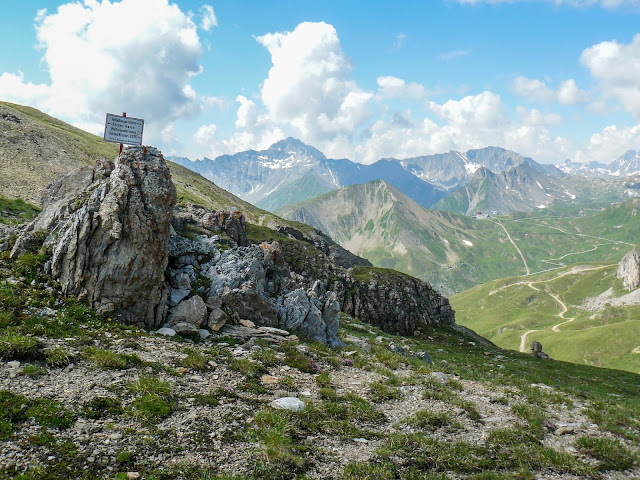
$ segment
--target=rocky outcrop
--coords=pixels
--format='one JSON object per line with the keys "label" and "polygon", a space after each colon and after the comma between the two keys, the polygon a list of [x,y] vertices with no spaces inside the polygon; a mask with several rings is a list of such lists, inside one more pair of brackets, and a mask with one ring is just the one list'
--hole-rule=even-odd
{"label": "rocky outcrop", "polygon": [[44,245],[52,248],[52,258],[48,265],[51,275],[60,282],[63,293],[84,298],[100,312],[117,317],[126,322],[148,327],[160,325],[166,318],[167,290],[164,284],[164,275],[168,260],[167,249],[171,216],[176,200],[176,190],[162,155],[157,149],[149,147],[130,147],[113,162],[101,161],[93,168],[82,168],[64,176],[48,187],[43,200],[43,210],[16,243],[11,255],[17,254],[36,238],[39,231],[45,231],[47,235]]}
{"label": "rocky outcrop", "polygon": [[346,276],[343,284],[344,288],[339,288],[337,295],[341,300],[341,307],[343,311],[366,322],[379,327],[387,332],[403,335],[410,335],[427,325],[451,326],[456,318],[447,298],[439,294],[426,282],[392,270],[373,268],[355,269]]}
{"label": "rocky outcrop", "polygon": [[621,278],[625,287],[630,290],[640,287],[640,247],[636,247],[625,255],[620,262],[617,271],[617,278]]}

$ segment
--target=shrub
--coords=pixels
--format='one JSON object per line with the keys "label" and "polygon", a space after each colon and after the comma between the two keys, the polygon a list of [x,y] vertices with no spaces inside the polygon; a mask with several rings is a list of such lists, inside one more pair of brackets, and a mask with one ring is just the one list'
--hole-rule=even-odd
{"label": "shrub", "polygon": [[0,335],[0,357],[4,360],[25,359],[29,359],[37,357],[40,350],[40,346],[38,342],[35,338],[26,336],[11,332],[2,332]]}

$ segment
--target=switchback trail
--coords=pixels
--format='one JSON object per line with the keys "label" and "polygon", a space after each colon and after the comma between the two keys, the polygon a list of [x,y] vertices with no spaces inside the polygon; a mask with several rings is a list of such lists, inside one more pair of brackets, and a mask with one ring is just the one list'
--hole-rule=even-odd
{"label": "switchback trail", "polygon": [[[548,280],[530,281],[520,281],[502,287],[489,293],[489,296],[516,285],[525,285],[536,291],[540,291],[541,290],[533,285],[538,284],[548,283],[568,275],[572,275],[589,271],[595,271],[608,268],[615,264],[606,265],[595,267],[575,267],[567,271]],[[569,323],[575,320],[575,318],[565,319],[564,315],[568,309],[567,305],[560,299],[558,295],[547,292],[544,292],[551,296],[562,309],[562,311],[555,315],[564,320],[563,321],[550,327],[553,332],[560,332],[559,327],[564,324]],[[519,350],[521,352],[526,352],[527,337],[532,333],[541,330],[537,329],[533,329],[527,331],[521,335]]]}

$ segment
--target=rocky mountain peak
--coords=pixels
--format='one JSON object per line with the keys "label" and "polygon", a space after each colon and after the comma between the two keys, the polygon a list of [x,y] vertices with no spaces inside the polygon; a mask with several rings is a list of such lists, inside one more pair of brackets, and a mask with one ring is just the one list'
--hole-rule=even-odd
{"label": "rocky mountain peak", "polygon": [[302,154],[317,159],[326,159],[325,155],[317,149],[304,143],[298,139],[292,137],[288,137],[273,144],[265,151],[260,153],[264,153],[268,152],[279,155],[286,154],[296,154],[300,155]]}

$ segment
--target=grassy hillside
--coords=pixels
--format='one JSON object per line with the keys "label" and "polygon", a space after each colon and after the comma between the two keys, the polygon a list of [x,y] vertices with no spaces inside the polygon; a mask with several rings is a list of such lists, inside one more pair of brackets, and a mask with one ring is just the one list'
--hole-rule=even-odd
{"label": "grassy hillside", "polygon": [[542,274],[523,277],[513,277],[492,282],[469,289],[450,298],[451,303],[456,312],[457,322],[476,331],[501,347],[517,350],[528,350],[532,341],[543,343],[544,351],[556,359],[578,363],[627,370],[640,374],[640,291],[630,292],[623,289],[621,280],[616,278],[617,264],[604,263],[576,264],[576,265]]}

